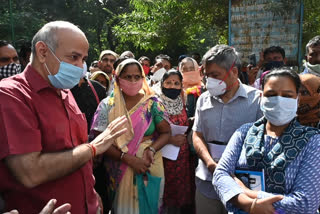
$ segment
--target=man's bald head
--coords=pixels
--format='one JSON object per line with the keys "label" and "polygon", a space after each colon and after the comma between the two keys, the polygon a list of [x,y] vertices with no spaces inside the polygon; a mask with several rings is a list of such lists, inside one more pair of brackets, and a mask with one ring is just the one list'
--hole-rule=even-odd
{"label": "man's bald head", "polygon": [[33,56],[34,55],[36,55],[35,47],[37,42],[41,41],[47,44],[52,50],[53,51],[55,51],[59,44],[59,35],[63,29],[64,30],[71,31],[86,38],[84,33],[78,27],[73,24],[69,22],[63,21],[54,21],[46,24],[37,32],[33,38],[32,43],[32,47],[31,47]]}

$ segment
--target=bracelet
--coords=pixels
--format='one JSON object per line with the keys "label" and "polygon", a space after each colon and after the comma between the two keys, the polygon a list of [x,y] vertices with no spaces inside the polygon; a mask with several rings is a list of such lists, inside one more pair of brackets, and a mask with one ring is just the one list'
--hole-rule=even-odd
{"label": "bracelet", "polygon": [[93,157],[97,156],[96,155],[96,150],[95,146],[89,143],[84,145],[88,146],[91,150],[92,156]]}
{"label": "bracelet", "polygon": [[148,149],[151,150],[155,155],[156,151],[152,146],[151,146],[149,146]]}
{"label": "bracelet", "polygon": [[128,154],[126,152],[122,152],[120,156],[120,160],[122,160],[125,154]]}
{"label": "bracelet", "polygon": [[249,214],[252,213],[253,210],[255,206],[258,199],[259,198],[255,198],[252,203],[250,209]]}

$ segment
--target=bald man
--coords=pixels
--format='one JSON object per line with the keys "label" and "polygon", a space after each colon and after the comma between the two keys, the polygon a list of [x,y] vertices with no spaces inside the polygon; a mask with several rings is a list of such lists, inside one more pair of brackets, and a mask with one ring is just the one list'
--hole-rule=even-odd
{"label": "bald man", "polygon": [[123,117],[115,119],[106,130],[93,141],[89,143],[87,137],[87,126],[85,117],[79,109],[69,89],[75,86],[83,75],[83,64],[87,57],[89,45],[85,35],[80,29],[71,23],[62,21],[55,21],[45,25],[37,32],[32,41],[32,47],[31,62],[22,73],[5,79],[0,82],[0,161],[0,191],[5,200],[6,211],[16,209],[23,213],[39,213],[48,201],[53,198],[57,199],[57,206],[67,203],[72,204],[71,213],[84,214],[99,213],[97,196],[94,190],[94,179],[92,173],[92,158],[105,152],[117,137],[123,134],[127,130],[123,127],[127,120]]}

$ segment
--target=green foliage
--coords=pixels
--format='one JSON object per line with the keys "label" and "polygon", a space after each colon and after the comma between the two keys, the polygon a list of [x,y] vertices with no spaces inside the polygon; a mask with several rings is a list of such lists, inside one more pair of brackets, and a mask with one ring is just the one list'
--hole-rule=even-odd
{"label": "green foliage", "polygon": [[[105,49],[112,49],[119,53],[125,50],[132,50],[136,56],[145,55],[152,57],[160,53],[166,53],[175,58],[182,54],[197,52],[204,54],[211,47],[217,44],[226,44],[228,36],[228,0],[202,0],[196,1],[190,0],[75,0],[12,0],[12,13],[15,37],[14,42],[18,50],[20,44],[24,41],[30,41],[35,33],[46,23],[53,20],[66,20],[75,23],[84,31],[90,44],[89,57],[89,62],[98,58],[100,52]],[[320,7],[319,0],[304,0],[303,47],[313,37],[320,34]],[[11,41],[11,28],[9,6],[9,0],[2,0],[0,10],[1,17],[0,22],[0,38]],[[288,11],[301,0],[272,0],[274,3],[271,10]]]}
{"label": "green foliage", "polygon": [[302,51],[306,50],[304,48],[310,39],[317,35],[320,35],[320,15],[319,10],[320,12],[320,7],[319,0],[304,0],[304,5],[303,30],[303,34]]}
{"label": "green foliage", "polygon": [[[31,41],[34,34],[47,22],[55,20],[64,20],[69,21],[79,26],[85,33],[90,44],[89,57],[89,61],[91,61],[98,58],[100,52],[104,49],[110,49],[115,50],[118,44],[118,40],[113,33],[112,27],[118,23],[119,19],[118,15],[122,13],[128,12],[129,3],[128,0],[57,0],[53,1],[45,0],[11,0],[12,4],[12,14],[14,21],[15,43],[17,49],[19,49],[19,41]],[[9,8],[9,0],[0,8],[1,19],[0,20],[0,38],[11,41],[11,28]]]}
{"label": "green foliage", "polygon": [[204,0],[200,1],[186,0],[183,1],[179,0],[131,0],[131,4],[133,8],[133,12],[120,15],[120,23],[116,26],[113,29],[122,43],[132,43],[134,47],[140,50],[160,52],[165,52],[175,56],[193,51],[197,51],[203,53],[210,47],[220,42],[226,42],[227,39],[228,1],[223,0],[217,1]]}

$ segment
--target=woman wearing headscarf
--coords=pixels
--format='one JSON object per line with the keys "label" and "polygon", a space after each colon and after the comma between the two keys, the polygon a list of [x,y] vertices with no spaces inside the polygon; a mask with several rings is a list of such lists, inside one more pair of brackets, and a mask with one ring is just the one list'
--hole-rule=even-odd
{"label": "woman wearing headscarf", "polygon": [[[230,212],[241,213],[262,214],[287,213],[296,214],[316,214],[320,203],[319,184],[320,169],[320,131],[314,128],[301,125],[296,118],[296,113],[298,105],[298,93],[301,82],[298,75],[294,72],[285,68],[281,68],[273,71],[265,75],[262,85],[263,95],[261,101],[261,106],[264,116],[256,122],[243,125],[232,136],[222,156],[214,173],[212,182],[219,195],[220,198]],[[265,189],[257,190],[250,189],[243,184],[239,179],[233,177],[235,173],[236,169],[244,169],[264,172],[265,182]]]}
{"label": "woman wearing headscarf", "polygon": [[[93,123],[92,129],[96,134],[103,131],[109,123],[119,116],[124,115],[128,118],[127,133],[118,138],[106,154],[107,157],[105,163],[110,178],[109,189],[109,195],[110,199],[114,198],[113,207],[113,212],[117,214],[139,214],[140,203],[145,204],[138,195],[137,180],[137,176],[149,172],[153,176],[161,178],[161,181],[157,188],[153,190],[159,192],[157,200],[160,202],[155,206],[160,206],[162,197],[164,181],[164,172],[161,152],[157,152],[168,142],[170,135],[170,129],[165,110],[145,81],[145,75],[142,67],[139,62],[134,59],[126,59],[117,66],[116,73],[116,80],[114,83],[114,89],[110,96],[103,100],[100,104],[96,112]],[[159,207],[152,207],[153,213],[157,213]]]}
{"label": "woman wearing headscarf", "polygon": [[[180,147],[178,156],[176,160],[171,160],[163,157],[165,173],[165,185],[163,203],[163,214],[193,214],[195,211],[194,199],[195,193],[195,175],[194,156],[192,156],[189,150],[190,145],[187,142],[186,134],[179,134],[170,137],[169,143],[174,145]],[[181,94],[182,90],[182,76],[180,72],[175,70],[170,70],[163,75],[161,82],[161,89],[159,93],[159,96],[169,115],[170,120],[172,124],[182,126],[188,126],[188,118]]]}
{"label": "woman wearing headscarf", "polygon": [[188,117],[193,117],[195,113],[195,109],[197,100],[198,98],[201,94],[203,90],[202,83],[202,79],[199,68],[198,64],[194,59],[190,57],[186,57],[180,62],[179,66],[179,70],[182,74],[183,78],[183,88],[185,96],[184,95],[184,100],[186,104],[187,112]]}
{"label": "woman wearing headscarf", "polygon": [[95,71],[95,73],[94,71],[90,77],[91,80],[93,80],[97,81],[103,85],[106,89],[107,92],[109,90],[110,82],[109,76],[105,73],[101,71]]}
{"label": "woman wearing headscarf", "polygon": [[309,126],[320,128],[320,77],[312,74],[302,74],[304,75],[300,75],[301,83],[302,84],[299,93],[299,97],[298,118],[300,123],[304,125]]}

